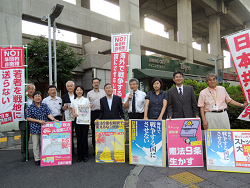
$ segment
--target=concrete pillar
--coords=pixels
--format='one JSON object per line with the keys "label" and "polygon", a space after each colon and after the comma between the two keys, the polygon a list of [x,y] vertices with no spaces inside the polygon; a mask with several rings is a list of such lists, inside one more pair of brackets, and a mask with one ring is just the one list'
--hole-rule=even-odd
{"label": "concrete pillar", "polygon": [[[89,42],[91,42],[91,38],[90,36],[80,35],[82,34],[77,34],[77,44],[83,45],[82,46],[82,54],[85,54],[84,44],[85,44]],[[76,5],[79,6],[84,7],[82,8],[90,9],[90,0],[76,0]]]}
{"label": "concrete pillar", "polygon": [[207,41],[203,41],[201,44],[201,51],[208,53],[208,42]]}
{"label": "concrete pillar", "polygon": [[178,36],[179,42],[187,45],[187,52],[186,59],[185,61],[189,63],[193,63],[193,57],[192,38],[192,19],[191,0],[177,0],[177,14]]}
{"label": "concrete pillar", "polygon": [[145,30],[145,20],[144,22],[145,18],[144,13],[140,12],[140,28]]}
{"label": "concrete pillar", "polygon": [[169,39],[175,41],[177,41],[177,30],[174,28],[168,30],[169,35]]}
{"label": "concrete pillar", "polygon": [[129,79],[133,77],[132,70],[132,69],[137,68],[141,68],[141,60],[140,33],[140,19],[139,4],[139,0],[119,0],[120,12],[120,19],[126,26],[127,24],[127,29],[123,32],[132,32],[132,44],[131,55],[130,64]]}
{"label": "concrete pillar", "polygon": [[0,38],[0,45],[14,45],[12,46],[18,45],[22,45],[22,0],[10,0],[12,1],[6,0],[1,0],[0,3],[0,23],[1,27]]}
{"label": "concrete pillar", "polygon": [[214,14],[214,15],[209,16],[209,37],[210,49],[210,53],[216,56],[220,56],[221,54],[221,46],[220,29],[220,19],[219,15]]}
{"label": "concrete pillar", "polygon": [[7,148],[10,148],[14,146],[14,132],[7,132]]}

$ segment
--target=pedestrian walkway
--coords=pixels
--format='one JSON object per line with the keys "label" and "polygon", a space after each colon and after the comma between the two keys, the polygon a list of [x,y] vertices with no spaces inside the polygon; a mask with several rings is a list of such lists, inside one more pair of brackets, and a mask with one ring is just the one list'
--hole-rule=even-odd
{"label": "pedestrian walkway", "polygon": [[[90,160],[86,163],[76,163],[76,156],[73,157],[73,165],[69,166],[51,167],[46,167],[40,168],[34,165],[34,163],[32,151],[30,151],[31,156],[28,162],[21,163],[20,146],[20,131],[15,131],[15,147],[7,149],[7,137],[1,138],[0,143],[0,175],[1,179],[0,183],[1,187],[29,187],[31,184],[36,183],[37,187],[74,187],[78,187],[84,185],[91,188],[109,188],[123,187],[126,188],[164,188],[168,187],[173,188],[189,187],[194,188],[204,187],[205,188],[246,188],[250,187],[250,181],[249,174],[245,173],[222,172],[216,171],[207,171],[205,167],[194,168],[181,168],[157,167],[138,165],[137,166],[128,164],[128,145],[126,145],[126,160],[125,164],[109,163],[96,163],[93,156],[90,154]],[[26,177],[27,181],[15,182],[14,179],[25,179]],[[89,137],[89,145],[91,142],[91,137]],[[21,176],[23,170],[26,174]],[[48,181],[46,180],[53,178],[53,181]],[[92,151],[92,146],[90,144],[90,150]],[[45,174],[40,177],[40,173]],[[5,132],[4,135],[8,135]]]}

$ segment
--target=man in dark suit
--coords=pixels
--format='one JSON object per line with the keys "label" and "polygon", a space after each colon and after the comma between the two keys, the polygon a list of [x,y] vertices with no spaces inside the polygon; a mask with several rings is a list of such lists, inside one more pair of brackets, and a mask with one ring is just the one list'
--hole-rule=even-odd
{"label": "man in dark suit", "polygon": [[[66,88],[68,92],[67,94],[66,92],[66,94],[62,96],[62,110],[65,111],[68,107],[69,106],[64,104],[67,104],[72,103],[72,102],[76,97],[74,93],[74,90],[75,86],[73,81],[68,81],[66,84]],[[72,155],[74,155],[74,144],[73,133],[75,126],[75,121],[72,121]],[[63,117],[63,121],[65,121],[65,114]]]}
{"label": "man in dark suit", "polygon": [[173,75],[173,81],[175,82],[176,86],[169,90],[168,93],[169,99],[167,108],[168,114],[169,119],[174,118],[192,118],[194,117],[199,118],[199,113],[196,99],[194,93],[193,87],[192,86],[184,85],[183,84],[184,79],[183,74],[181,71],[175,71]]}
{"label": "man in dark suit", "polygon": [[124,114],[122,106],[122,101],[121,97],[114,95],[113,94],[113,87],[112,85],[108,83],[109,84],[105,84],[104,89],[106,93],[106,96],[101,98],[100,100],[101,110],[98,119],[124,119]]}

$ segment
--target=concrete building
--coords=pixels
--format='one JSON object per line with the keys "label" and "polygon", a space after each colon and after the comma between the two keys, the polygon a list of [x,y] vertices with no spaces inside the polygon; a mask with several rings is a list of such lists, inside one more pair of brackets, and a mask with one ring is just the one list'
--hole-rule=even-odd
{"label": "concrete building", "polygon": [[[106,82],[110,82],[110,47],[111,33],[119,33],[132,32],[133,34],[131,58],[130,77],[139,77],[144,74],[150,74],[154,71],[148,71],[149,66],[142,62],[146,50],[154,52],[168,59],[180,61],[180,65],[189,71],[189,67],[200,65],[202,69],[211,71],[214,66],[214,62],[208,61],[207,58],[216,58],[222,55],[222,50],[228,50],[224,39],[220,37],[242,30],[250,26],[250,0],[105,0],[120,6],[120,21],[115,20],[97,13],[90,10],[90,0],[76,0],[76,5],[71,4],[60,0],[52,0],[48,1],[40,0],[0,0],[0,23],[1,27],[0,42],[0,46],[9,45],[22,45],[27,43],[29,36],[22,34],[22,20],[25,20],[45,25],[47,23],[40,21],[44,15],[50,13],[51,8],[56,4],[61,4],[65,6],[63,12],[57,20],[57,28],[74,32],[78,34],[78,45],[71,45],[77,53],[83,55],[84,60],[81,66],[74,70],[76,84],[82,84],[86,90],[91,90],[91,78],[98,77],[102,79],[102,87]],[[165,31],[169,33],[169,39],[145,31],[144,26],[144,18],[148,18],[164,24]],[[229,80],[237,80],[235,71],[233,67],[229,69],[225,70],[223,66],[223,60],[218,62],[222,76]],[[185,76],[205,76],[199,74],[200,67],[196,68],[197,70],[190,75],[186,72]],[[201,51],[197,50],[192,47],[192,41],[201,44]],[[99,39],[91,42],[91,36]],[[210,55],[208,52],[208,44],[210,44]],[[157,71],[167,71],[162,69]],[[187,62],[186,66],[183,62]]]}
{"label": "concrete building", "polygon": [[[77,0],[75,5],[59,0],[41,1],[43,0],[0,0],[0,23],[2,27],[0,38],[0,45],[24,45],[21,30],[21,21],[25,20],[45,25],[47,24],[40,20],[45,14],[49,13],[51,8],[57,3],[65,6],[63,12],[57,20],[57,28],[63,29],[77,33],[79,44],[74,46],[79,53],[83,54],[85,58],[81,66],[75,70],[76,74],[76,82],[83,85],[87,90],[91,89],[91,85],[88,81],[95,76],[102,78],[102,84],[110,81],[110,45],[111,33],[133,32],[130,77],[133,77],[132,69],[141,69],[141,55],[145,55],[145,49],[173,59],[192,64],[203,65],[207,67],[213,67],[215,63],[207,60],[209,58],[216,58],[222,55],[222,50],[228,50],[225,40],[220,37],[239,31],[249,26],[250,20],[250,2],[246,0],[162,0],[106,0],[112,3],[120,6],[120,21],[101,15],[90,10],[90,0]],[[144,30],[144,18],[149,18],[165,25],[165,31],[169,33],[169,39],[150,33]],[[219,67],[220,71],[235,72],[233,68],[224,71],[223,61],[219,60]],[[192,47],[192,41],[201,44],[201,51],[197,50]],[[98,40],[91,42],[90,36],[98,37]],[[208,44],[210,44],[210,54],[208,54]],[[233,76],[227,75],[226,77],[233,78]]]}

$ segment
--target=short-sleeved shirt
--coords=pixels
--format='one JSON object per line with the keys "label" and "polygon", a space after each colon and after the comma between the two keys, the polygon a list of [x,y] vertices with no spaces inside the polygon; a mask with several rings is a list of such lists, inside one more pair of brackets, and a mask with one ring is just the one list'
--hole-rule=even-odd
{"label": "short-sleeved shirt", "polygon": [[105,96],[105,91],[102,89],[100,89],[96,92],[94,89],[90,91],[87,94],[87,98],[89,99],[90,103],[91,104],[93,105],[91,109],[91,111],[100,110],[100,99]]}
{"label": "short-sleeved shirt", "polygon": [[47,105],[51,111],[51,112],[54,118],[56,116],[61,116],[62,100],[61,98],[56,96],[55,99],[54,99],[49,96],[47,97],[44,99],[43,99],[42,103],[48,104]]}
{"label": "short-sleeved shirt", "polygon": [[[47,121],[47,118],[50,113],[51,115],[51,112],[47,105],[43,103],[40,103],[40,107],[38,108],[36,104],[34,103],[27,108],[26,116],[27,118],[31,118],[39,120]],[[39,123],[33,122],[29,122],[30,128],[30,133],[33,134],[40,134],[41,132],[41,124]]]}
{"label": "short-sleeved shirt", "polygon": [[[161,90],[159,94],[157,96],[155,92],[156,91],[150,91],[148,92],[146,97],[144,98],[150,100],[149,104],[148,113],[148,118],[151,119],[157,119],[159,116],[161,112],[163,105],[163,99],[169,100],[168,99],[168,94],[164,91]],[[162,119],[166,119],[166,110],[162,118]]]}
{"label": "short-sleeved shirt", "polygon": [[[135,105],[136,113],[142,113],[144,112],[145,100],[146,93],[139,90],[138,89],[135,93]],[[129,102],[129,104],[128,113],[132,113],[132,100],[133,100],[132,98]],[[126,103],[130,94],[131,93],[127,93],[124,100],[124,104]]]}
{"label": "short-sleeved shirt", "polygon": [[227,108],[227,104],[226,103],[230,102],[232,100],[228,94],[225,88],[221,86],[215,86],[217,87],[213,89],[209,87],[201,91],[199,96],[198,105],[200,107],[205,107],[205,112],[208,112],[213,111],[212,106],[216,105],[215,104],[215,102],[217,107],[218,105],[218,110],[223,110]]}

